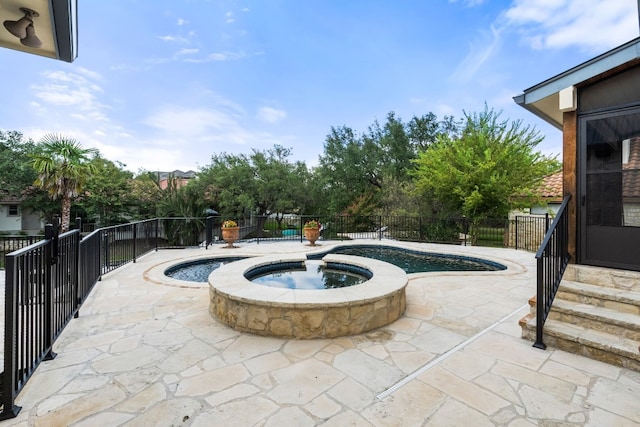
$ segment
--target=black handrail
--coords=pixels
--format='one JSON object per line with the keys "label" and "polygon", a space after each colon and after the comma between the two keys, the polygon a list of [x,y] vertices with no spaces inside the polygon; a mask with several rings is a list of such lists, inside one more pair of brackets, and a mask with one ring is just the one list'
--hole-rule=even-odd
{"label": "black handrail", "polygon": [[546,348],[543,339],[543,328],[565,270],[570,258],[568,250],[569,226],[569,219],[567,211],[567,206],[571,197],[568,193],[565,197],[551,226],[547,232],[535,257],[537,262],[537,283],[536,306],[536,340],[533,346],[542,349]]}

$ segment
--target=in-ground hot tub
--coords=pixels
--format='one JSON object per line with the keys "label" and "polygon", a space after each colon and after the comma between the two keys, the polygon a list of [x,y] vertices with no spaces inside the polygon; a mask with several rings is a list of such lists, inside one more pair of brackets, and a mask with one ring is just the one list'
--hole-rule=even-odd
{"label": "in-ground hot tub", "polygon": [[342,288],[322,289],[293,289],[263,286],[251,282],[248,278],[258,270],[272,270],[282,266],[284,271],[293,264],[306,262],[305,255],[278,255],[245,259],[224,265],[211,273],[209,277],[210,295],[209,311],[217,319],[237,330],[262,335],[295,338],[328,338],[358,334],[389,324],[397,319],[404,313],[406,306],[406,286],[408,282],[407,274],[400,268],[381,261],[352,256],[330,254],[321,259],[329,268],[359,269],[371,273],[370,278],[361,284]]}

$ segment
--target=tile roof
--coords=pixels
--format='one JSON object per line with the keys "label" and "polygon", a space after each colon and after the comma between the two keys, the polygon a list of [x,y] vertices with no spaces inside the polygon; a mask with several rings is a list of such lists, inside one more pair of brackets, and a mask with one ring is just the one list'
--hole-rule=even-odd
{"label": "tile roof", "polygon": [[540,196],[548,201],[561,201],[563,194],[563,177],[562,170],[553,174],[546,176],[543,180],[538,191]]}

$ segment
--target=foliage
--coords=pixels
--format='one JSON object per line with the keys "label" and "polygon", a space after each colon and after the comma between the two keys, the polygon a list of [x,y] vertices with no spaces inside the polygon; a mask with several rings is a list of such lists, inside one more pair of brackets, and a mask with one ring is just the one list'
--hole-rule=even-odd
{"label": "foliage", "polygon": [[88,176],[85,186],[85,193],[79,200],[79,204],[85,211],[90,220],[96,222],[101,226],[106,226],[118,224],[125,222],[137,200],[132,198],[131,183],[133,177],[131,172],[124,170],[122,163],[114,163],[97,155],[91,162],[95,172]]}
{"label": "foliage", "polygon": [[11,131],[0,131],[0,196],[5,195],[19,197],[23,195],[36,179],[36,174],[30,163],[30,156],[35,152],[36,147],[33,141],[29,139],[25,141],[21,132]]}
{"label": "foliage", "polygon": [[310,221],[306,221],[303,228],[319,228],[320,226],[320,224],[318,220],[308,220]]}
{"label": "foliage", "polygon": [[140,172],[133,180],[129,181],[130,198],[136,202],[131,207],[129,214],[135,219],[148,219],[158,216],[158,202],[163,199],[163,192],[158,185],[157,174],[150,172]]}
{"label": "foliage", "polygon": [[453,138],[443,135],[428,150],[421,152],[415,163],[417,167],[414,174],[417,191],[425,198],[436,201],[451,215],[465,215],[473,220],[489,217],[505,217],[511,209],[528,202],[529,196],[540,182],[544,176],[557,169],[559,164],[555,158],[549,158],[533,150],[543,140],[538,132],[528,126],[523,127],[520,121],[511,122],[507,120],[499,121],[500,114],[486,108],[483,112],[471,115],[465,114],[465,125],[459,137]]}
{"label": "foliage", "polygon": [[258,232],[262,231],[262,225],[267,215],[274,214],[280,223],[284,213],[304,211],[307,196],[306,187],[311,177],[304,162],[289,162],[291,150],[275,144],[272,149],[264,151],[254,150],[250,156],[225,154],[214,156],[210,165],[202,169],[193,183],[189,182],[189,187],[196,189],[198,194],[204,195],[204,200],[209,207],[217,210],[223,216],[242,217],[249,213],[258,215]]}
{"label": "foliage", "polygon": [[332,127],[331,132],[327,135],[316,178],[321,184],[328,212],[344,212],[355,209],[366,211],[376,207],[381,203],[381,192],[398,182],[410,182],[411,172],[414,167],[413,161],[421,149],[427,149],[440,134],[447,135],[456,131],[455,122],[451,119],[440,123],[432,113],[421,117],[414,117],[406,124],[391,111],[382,126],[376,121],[360,137],[350,127]]}
{"label": "foliage", "polygon": [[[193,245],[197,243],[200,236],[205,227],[205,223],[202,217],[204,210],[204,203],[192,187],[186,186],[181,187],[176,179],[169,179],[166,190],[161,190],[161,197],[157,204],[157,215],[164,218],[163,226],[170,245]],[[165,218],[185,218],[185,220],[178,221]]]}
{"label": "foliage", "polygon": [[236,221],[232,220],[225,220],[222,225],[222,228],[231,228],[238,227],[238,225]]}
{"label": "foliage", "polygon": [[52,199],[61,199],[61,228],[63,232],[69,229],[71,202],[79,196],[87,179],[88,175],[94,173],[94,166],[90,161],[90,156],[99,154],[96,149],[84,149],[76,140],[55,133],[51,133],[44,136],[39,144],[37,152],[31,155],[33,167],[37,174],[35,185],[47,191]]}

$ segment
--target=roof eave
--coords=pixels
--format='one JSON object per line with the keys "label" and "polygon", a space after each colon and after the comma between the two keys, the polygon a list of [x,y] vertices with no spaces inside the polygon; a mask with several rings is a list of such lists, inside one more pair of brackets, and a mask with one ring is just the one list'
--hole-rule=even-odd
{"label": "roof eave", "polygon": [[516,103],[559,129],[562,128],[561,112],[557,103],[555,107],[550,107],[541,108],[535,105],[556,96],[561,90],[579,84],[632,61],[640,59],[640,36],[626,43],[548,79],[527,89],[521,94],[513,98]]}

